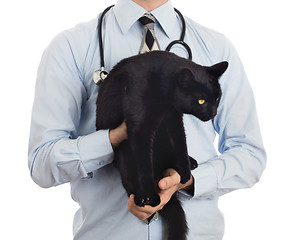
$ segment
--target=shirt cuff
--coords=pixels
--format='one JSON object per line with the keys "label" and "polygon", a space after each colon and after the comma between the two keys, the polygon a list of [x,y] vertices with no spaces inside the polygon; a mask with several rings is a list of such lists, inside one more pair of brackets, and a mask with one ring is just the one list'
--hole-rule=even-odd
{"label": "shirt cuff", "polygon": [[193,176],[193,183],[192,185],[188,190],[184,190],[184,189],[178,191],[179,198],[183,200],[188,200],[192,199],[195,195],[196,191],[196,180]]}
{"label": "shirt cuff", "polygon": [[196,189],[195,198],[202,198],[200,197],[206,198],[210,196],[213,196],[213,193],[215,193],[218,187],[217,173],[216,172],[213,165],[209,163],[199,165],[196,169],[192,171],[192,173],[194,177],[196,185]]}
{"label": "shirt cuff", "polygon": [[87,173],[84,175],[90,177],[92,172],[112,162],[114,158],[114,154],[109,138],[109,130],[100,130],[89,135],[78,137],[78,147],[80,156],[80,160],[84,170]]}

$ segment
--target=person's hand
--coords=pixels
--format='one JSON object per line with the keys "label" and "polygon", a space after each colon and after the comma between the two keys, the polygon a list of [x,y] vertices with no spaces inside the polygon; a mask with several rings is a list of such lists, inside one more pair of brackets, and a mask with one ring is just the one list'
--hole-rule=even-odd
{"label": "person's hand", "polygon": [[128,136],[127,135],[127,129],[126,124],[124,121],[121,125],[116,128],[109,131],[109,136],[110,142],[112,146],[113,149],[119,146],[119,145],[122,141],[126,140]]}
{"label": "person's hand", "polygon": [[145,220],[151,216],[156,212],[162,209],[168,202],[174,193],[179,190],[183,189],[187,189],[192,186],[193,182],[193,177],[191,176],[189,181],[187,183],[183,184],[180,183],[180,176],[175,169],[167,169],[164,173],[163,178],[159,181],[158,186],[160,190],[159,189],[159,194],[161,201],[161,202],[158,206],[152,207],[148,205],[141,207],[137,206],[134,201],[134,197],[133,193],[128,199],[128,208],[131,213],[141,220]]}

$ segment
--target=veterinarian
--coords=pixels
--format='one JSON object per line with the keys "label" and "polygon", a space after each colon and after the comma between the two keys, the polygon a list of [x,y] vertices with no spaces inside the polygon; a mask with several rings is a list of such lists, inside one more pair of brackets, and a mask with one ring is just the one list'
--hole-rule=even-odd
{"label": "veterinarian", "polygon": [[[206,28],[185,17],[186,25],[185,42],[189,45],[193,56],[192,61],[202,65],[211,65],[220,61],[229,61],[229,67],[220,80],[223,95],[218,109],[218,115],[212,120],[204,123],[192,116],[186,115],[184,119],[189,155],[198,160],[199,167],[193,171],[189,181],[181,186],[179,174],[173,168],[165,172],[164,177],[158,184],[160,189],[161,205],[153,208],[148,206],[141,208],[134,204],[133,195],[128,198],[121,182],[119,173],[113,166],[113,151],[127,136],[126,127],[123,123],[116,129],[95,131],[95,105],[98,87],[92,80],[92,75],[101,64],[98,36],[98,18],[81,24],[56,36],[44,52],[38,71],[32,117],[29,147],[29,166],[32,178],[40,187],[47,188],[70,182],[72,198],[81,206],[74,216],[73,234],[75,240],[162,240],[162,228],[160,216],[148,225],[143,221],[165,205],[174,192],[181,196],[189,227],[188,240],[221,240],[224,233],[224,219],[218,208],[218,197],[237,189],[252,187],[259,179],[265,167],[266,157],[260,133],[253,94],[237,52],[227,38],[221,34]],[[155,49],[164,50],[171,41],[178,39],[182,30],[182,23],[169,0],[118,0],[115,6],[104,16],[103,27],[103,45],[105,60],[105,68],[108,72],[118,62],[124,58],[138,54],[141,48],[145,30],[138,18],[150,12],[155,19],[153,34],[156,44]],[[187,51],[183,46],[177,45],[170,50],[183,58],[187,56]],[[213,143],[216,133],[219,133],[219,157]]]}

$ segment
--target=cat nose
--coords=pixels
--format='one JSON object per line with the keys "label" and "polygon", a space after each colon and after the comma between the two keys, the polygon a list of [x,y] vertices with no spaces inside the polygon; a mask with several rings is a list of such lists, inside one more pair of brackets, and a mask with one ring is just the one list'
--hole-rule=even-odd
{"label": "cat nose", "polygon": [[210,120],[214,118],[217,114],[217,112],[212,111],[214,112],[208,113],[206,114],[201,117],[201,120],[205,122]]}
{"label": "cat nose", "polygon": [[217,108],[213,108],[211,111],[211,118],[214,118],[217,114]]}
{"label": "cat nose", "polygon": [[211,119],[211,115],[203,115],[205,116],[201,116],[200,120],[204,122],[209,121]]}
{"label": "cat nose", "polygon": [[211,119],[213,119],[217,114],[217,112],[213,112],[211,115]]}

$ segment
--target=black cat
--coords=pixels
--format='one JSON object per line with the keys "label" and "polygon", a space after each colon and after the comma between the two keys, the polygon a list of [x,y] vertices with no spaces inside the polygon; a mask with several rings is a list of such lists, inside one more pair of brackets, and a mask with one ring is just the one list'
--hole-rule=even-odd
{"label": "black cat", "polygon": [[[157,183],[166,169],[173,168],[179,173],[183,184],[189,180],[191,175],[190,170],[198,166],[196,161],[188,156],[182,114],[191,114],[203,121],[207,121],[213,118],[216,114],[221,95],[221,91],[218,80],[228,67],[228,62],[222,62],[210,67],[201,66],[189,60],[179,57],[172,53],[160,51],[155,51],[125,59],[116,65],[105,80],[100,86],[97,102],[96,130],[117,128],[124,120],[127,126],[128,139],[120,144],[115,150],[115,156],[114,163],[120,171],[123,185],[128,194],[135,194],[135,204],[139,206],[149,205],[154,206],[160,204],[160,199],[157,193]],[[165,235],[168,240],[185,240],[188,228],[186,223],[185,214],[175,193],[170,200],[160,212],[165,226]]]}

